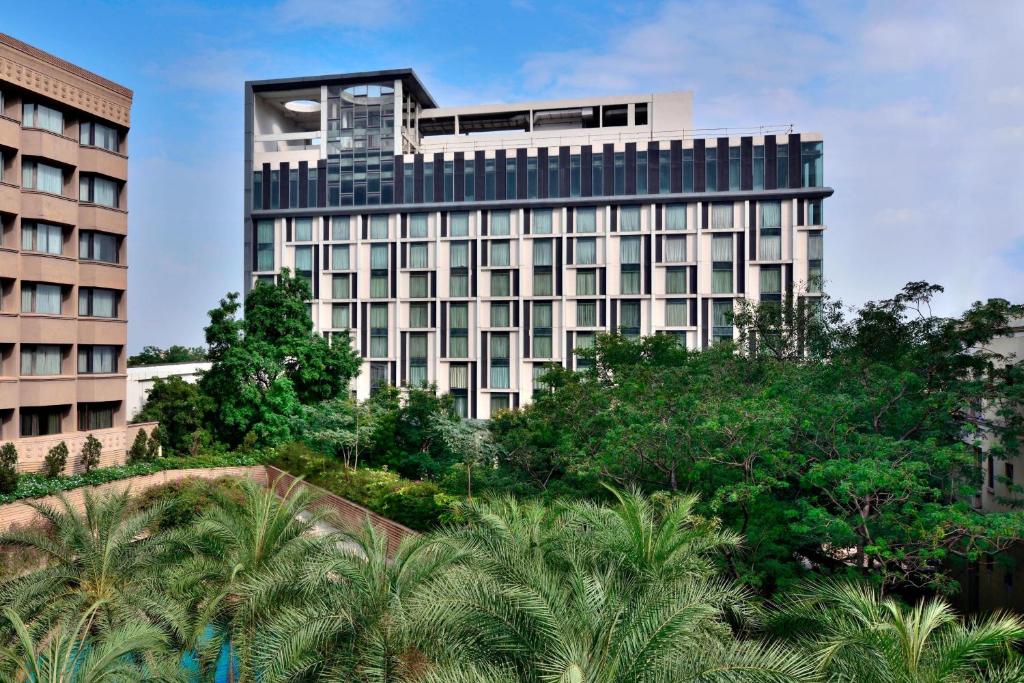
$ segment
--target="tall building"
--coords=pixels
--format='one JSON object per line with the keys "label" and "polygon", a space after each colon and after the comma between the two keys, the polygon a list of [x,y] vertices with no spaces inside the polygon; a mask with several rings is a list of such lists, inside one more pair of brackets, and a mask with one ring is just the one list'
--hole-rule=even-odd
{"label": "tall building", "polygon": [[572,350],[592,344],[596,332],[618,330],[630,336],[669,332],[694,349],[734,336],[728,314],[739,297],[776,301],[786,296],[816,297],[822,276],[823,199],[833,192],[822,183],[822,136],[775,126],[744,131],[699,130],[692,127],[692,94],[683,92],[445,108],[438,106],[411,69],[247,82],[245,89],[244,288],[272,279],[285,266],[310,280],[313,325],[326,336],[348,333],[366,361],[354,390],[363,398],[381,384],[435,383],[441,392],[452,392],[462,414],[479,418],[529,401],[546,363],[579,367]]}
{"label": "tall building", "polygon": [[0,34],[0,315],[0,443],[13,441],[18,448],[22,470],[39,469],[49,448],[64,440],[71,451],[70,469],[87,434],[94,434],[103,444],[102,463],[123,459],[127,442],[125,405],[127,278],[127,136],[130,124],[131,90],[6,35]]}

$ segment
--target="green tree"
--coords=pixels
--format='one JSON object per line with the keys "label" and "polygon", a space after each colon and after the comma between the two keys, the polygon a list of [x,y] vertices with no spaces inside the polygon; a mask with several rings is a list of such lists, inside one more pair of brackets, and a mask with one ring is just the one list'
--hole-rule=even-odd
{"label": "green tree", "polygon": [[310,294],[305,280],[293,277],[285,268],[276,284],[256,286],[245,299],[244,319],[236,318],[240,307],[236,293],[229,294],[211,314],[206,336],[212,368],[201,377],[200,388],[213,402],[211,421],[215,435],[229,445],[238,446],[249,433],[257,444],[277,444],[289,439],[301,405],[324,401],[346,393],[351,379],[357,375],[361,367],[361,358],[340,336],[331,343],[313,331],[306,303]]}
{"label": "green tree", "polygon": [[163,440],[162,444],[168,454],[181,455],[189,454],[193,434],[205,427],[208,415],[213,411],[213,404],[196,383],[187,382],[177,375],[166,378],[156,378],[141,410],[134,418],[134,422],[147,422],[154,421],[159,423]]}
{"label": "green tree", "polygon": [[140,353],[130,356],[128,360],[128,367],[134,367],[174,363],[197,362],[207,361],[206,350],[201,347],[189,347],[178,345],[173,345],[166,349],[155,346],[145,346]]}
{"label": "green tree", "polygon": [[69,453],[68,448],[65,442],[61,442],[49,450],[44,460],[44,472],[48,478],[55,478],[61,475],[64,471]]}
{"label": "green tree", "polygon": [[301,407],[296,431],[309,446],[318,452],[341,460],[345,467],[358,467],[360,459],[373,445],[372,439],[381,417],[380,403],[367,401],[360,402],[350,396],[344,395],[318,403]]}
{"label": "green tree", "polygon": [[133,463],[148,461],[148,443],[149,439],[147,434],[144,429],[139,429],[128,452],[128,464]]}
{"label": "green tree", "polygon": [[0,493],[13,493],[16,489],[19,476],[17,465],[18,461],[18,455],[16,447],[13,443],[8,442],[0,446]]}
{"label": "green tree", "polygon": [[80,463],[84,468],[85,472],[88,473],[99,464],[102,451],[102,443],[91,434],[89,434],[83,443],[80,455]]}

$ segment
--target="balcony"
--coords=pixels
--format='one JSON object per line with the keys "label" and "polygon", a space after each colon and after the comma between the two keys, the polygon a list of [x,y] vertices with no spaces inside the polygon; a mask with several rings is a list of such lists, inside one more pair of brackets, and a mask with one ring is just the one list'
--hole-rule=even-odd
{"label": "balcony", "polygon": [[0,116],[0,146],[16,149],[20,147],[21,141],[21,126],[19,121],[13,119]]}
{"label": "balcony", "polygon": [[74,225],[78,219],[78,202],[73,198],[31,190],[21,190],[21,213],[23,218],[58,223],[66,225]]}
{"label": "balcony", "polygon": [[127,269],[124,265],[96,262],[78,262],[78,282],[79,286],[100,287],[121,290],[127,289]]}
{"label": "balcony", "polygon": [[120,374],[116,375],[78,375],[77,400],[80,402],[99,402],[124,401],[127,387],[126,375]]}
{"label": "balcony", "polygon": [[127,158],[119,154],[102,148],[86,146],[81,146],[79,150],[79,172],[96,173],[123,181],[127,181]]}
{"label": "balcony", "polygon": [[85,318],[77,320],[77,340],[79,344],[125,345],[127,338],[127,324],[126,320]]}
{"label": "balcony", "polygon": [[120,235],[127,235],[127,212],[119,209],[114,209],[92,204],[83,204],[78,207],[76,219],[79,226],[85,228],[92,228]]}
{"label": "balcony", "polygon": [[[19,388],[20,402],[22,406],[43,406],[73,404],[76,399],[76,381],[74,376],[64,375],[39,377],[27,376],[20,377]],[[65,360],[65,364],[71,361]]]}
{"label": "balcony", "polygon": [[54,161],[66,166],[73,167],[78,165],[79,151],[79,145],[76,140],[53,133],[49,131],[38,129],[26,128],[21,131],[20,153],[24,156],[32,156]]}
{"label": "balcony", "polygon": [[25,343],[66,344],[74,343],[77,329],[75,319],[71,317],[34,314],[21,314],[21,341]]}
{"label": "balcony", "polygon": [[21,280],[34,281],[73,285],[77,279],[78,269],[76,261],[66,257],[29,252],[22,252],[20,257],[21,269]]}

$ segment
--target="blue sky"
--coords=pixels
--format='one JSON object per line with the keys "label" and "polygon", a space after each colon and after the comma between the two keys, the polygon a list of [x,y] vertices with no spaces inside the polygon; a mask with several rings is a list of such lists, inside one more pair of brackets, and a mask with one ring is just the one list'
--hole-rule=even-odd
{"label": "blue sky", "polygon": [[825,135],[825,179],[837,192],[826,204],[826,275],[832,292],[850,304],[892,295],[905,281],[923,279],[947,286],[936,310],[949,314],[992,295],[1024,302],[1024,69],[1024,2],[947,3],[629,2],[442,2],[291,0],[232,2],[78,2],[5,3],[1,30],[126,85],[135,91],[130,149],[130,350],[146,345],[200,344],[207,312],[225,292],[241,288],[242,88],[243,80],[411,66],[442,105],[618,93],[693,89],[695,126],[705,127],[790,123]]}

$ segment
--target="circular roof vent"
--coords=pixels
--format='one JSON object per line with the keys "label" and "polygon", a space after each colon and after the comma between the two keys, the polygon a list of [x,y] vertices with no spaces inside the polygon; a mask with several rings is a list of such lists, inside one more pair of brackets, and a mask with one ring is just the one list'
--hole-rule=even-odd
{"label": "circular roof vent", "polygon": [[321,103],[316,101],[303,99],[287,101],[284,105],[285,108],[292,111],[302,113],[310,113],[319,112],[321,109]]}

